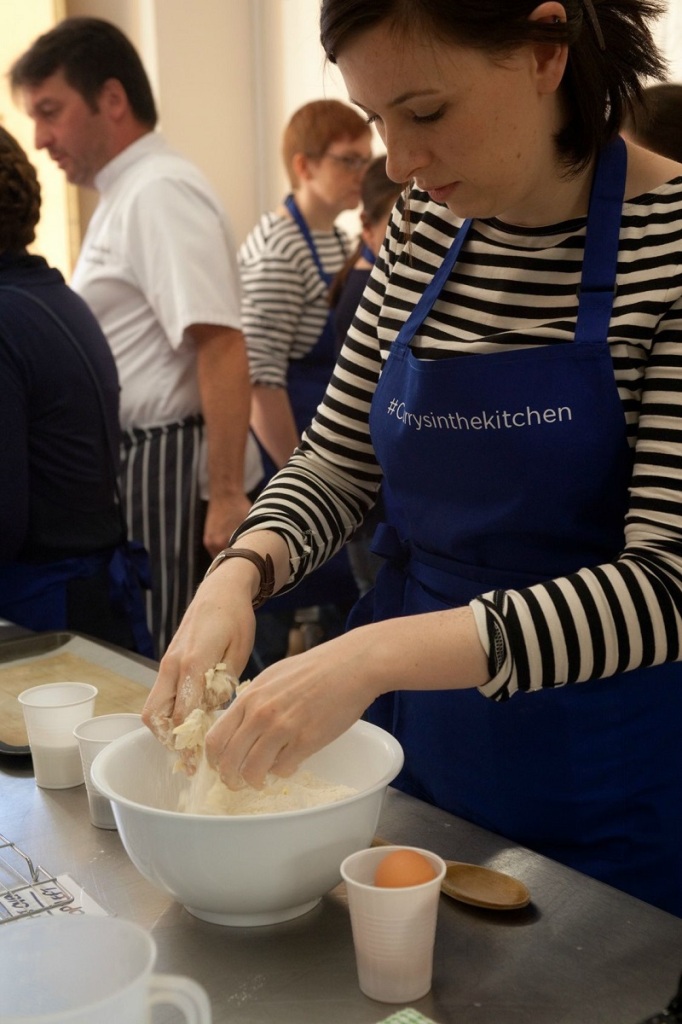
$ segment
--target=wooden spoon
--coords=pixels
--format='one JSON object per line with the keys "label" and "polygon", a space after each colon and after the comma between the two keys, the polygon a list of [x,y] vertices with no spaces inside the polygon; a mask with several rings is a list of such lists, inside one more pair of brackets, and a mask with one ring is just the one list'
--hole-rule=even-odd
{"label": "wooden spoon", "polygon": [[[446,860],[447,871],[441,885],[441,891],[453,899],[475,906],[495,910],[511,910],[520,909],[528,905],[531,899],[529,891],[521,881],[505,873],[470,863]],[[402,845],[391,843],[376,836],[372,842],[372,846]]]}
{"label": "wooden spoon", "polygon": [[524,884],[514,877],[495,870],[473,864],[446,860],[447,870],[441,885],[441,891],[452,898],[474,906],[497,910],[509,910],[520,909],[530,904],[530,893]]}

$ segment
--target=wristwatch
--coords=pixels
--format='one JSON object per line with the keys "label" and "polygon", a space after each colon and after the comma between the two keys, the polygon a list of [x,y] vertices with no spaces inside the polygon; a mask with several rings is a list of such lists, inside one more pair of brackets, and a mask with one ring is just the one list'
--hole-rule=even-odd
{"label": "wristwatch", "polygon": [[266,554],[264,558],[258,553],[252,550],[243,548],[227,548],[220,552],[213,560],[206,572],[204,578],[208,577],[226,559],[236,557],[245,558],[254,564],[260,573],[260,582],[258,591],[252,601],[252,605],[254,610],[260,607],[273,593],[275,581],[274,565],[270,555]]}

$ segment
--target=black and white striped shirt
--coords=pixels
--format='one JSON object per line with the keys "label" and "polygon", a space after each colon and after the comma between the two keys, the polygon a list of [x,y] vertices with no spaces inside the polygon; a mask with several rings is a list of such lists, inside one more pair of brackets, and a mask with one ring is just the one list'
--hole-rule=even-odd
{"label": "black and white striped shirt", "polygon": [[[243,293],[242,306],[242,328],[246,339],[252,384],[286,388],[288,362],[303,358],[314,346],[323,330],[329,311],[326,285],[320,275],[305,239],[292,219],[273,213],[264,214],[239,250],[240,275]],[[338,229],[332,232],[312,231],[311,235],[324,270],[330,274],[336,274],[344,264],[349,246],[346,235]]]}
{"label": "black and white striped shirt", "polygon": [[[480,689],[498,700],[515,692],[589,679],[680,658],[682,637],[682,177],[624,204],[620,238],[617,292],[608,336],[615,376],[635,460],[623,552],[610,564],[586,567],[575,575],[522,590],[485,594],[471,603],[484,646],[489,647],[497,629],[503,659],[493,679]],[[292,554],[293,580],[325,559],[344,542],[371,503],[380,478],[368,430],[368,412],[373,392],[392,341],[449,247],[461,221],[416,190],[411,194],[409,240],[405,241],[401,198],[320,411],[295,456],[255,505],[243,528],[275,528],[287,538]],[[519,229],[494,221],[475,221],[449,280],[411,346],[419,358],[434,359],[474,353],[493,353],[534,344],[573,341],[585,234],[585,218],[542,229]]]}

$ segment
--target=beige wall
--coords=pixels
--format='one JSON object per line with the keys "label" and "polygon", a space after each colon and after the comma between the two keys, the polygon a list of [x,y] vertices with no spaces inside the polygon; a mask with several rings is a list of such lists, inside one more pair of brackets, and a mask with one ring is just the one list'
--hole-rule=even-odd
{"label": "beige wall", "polygon": [[206,172],[221,195],[239,236],[243,236],[252,225],[257,193],[253,169],[257,162],[254,127],[254,98],[251,5],[240,0],[204,0],[199,4],[178,0],[159,0],[156,12],[156,30],[159,94],[161,98],[161,127],[171,143],[190,155]]}
{"label": "beige wall", "polygon": [[[293,112],[306,102],[320,98],[335,98],[347,101],[347,94],[339,72],[333,65],[326,65],[319,38],[319,0],[248,0],[252,11],[255,44],[254,51],[256,116],[254,124],[258,133],[258,151],[259,209],[272,208],[286,191],[287,183],[280,155],[280,139],[284,126]],[[359,229],[358,215],[346,212],[338,220],[351,233]],[[375,151],[383,151],[375,135]]]}
{"label": "beige wall", "polygon": [[64,0],[0,0],[0,123],[13,135],[28,154],[36,169],[41,185],[41,217],[33,250],[50,254],[50,261],[68,273],[77,252],[78,212],[76,190],[68,186],[62,173],[45,153],[37,153],[33,146],[33,132],[31,122],[16,105],[10,92],[5,71],[38,34],[46,30],[64,14]]}
{"label": "beige wall", "polygon": [[[191,5],[184,0],[66,0],[68,13],[76,15],[89,14],[114,22],[130,37],[140,52],[152,83],[160,114],[160,126],[170,143],[196,162],[214,185],[231,217],[236,237],[241,237],[251,228],[256,201],[253,167],[256,159],[252,127],[253,118],[251,77],[252,55],[251,4],[242,0],[195,0]],[[82,221],[86,223],[97,196],[90,190],[81,190]]]}

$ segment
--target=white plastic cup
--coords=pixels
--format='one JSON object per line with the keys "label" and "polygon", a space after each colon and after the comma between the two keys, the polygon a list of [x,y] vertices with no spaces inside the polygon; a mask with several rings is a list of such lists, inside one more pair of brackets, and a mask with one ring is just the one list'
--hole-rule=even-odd
{"label": "white plastic cup", "polygon": [[69,788],[84,784],[83,770],[77,741],[73,734],[74,726],[94,714],[95,699],[99,690],[93,685],[79,682],[59,682],[32,687],[19,694],[18,699],[22,706],[32,759],[36,783],[40,788],[57,789]]}
{"label": "white plastic cup", "polygon": [[106,715],[91,717],[81,722],[74,728],[73,732],[78,744],[88,800],[90,820],[94,826],[105,829],[116,829],[116,823],[110,801],[100,791],[93,782],[91,775],[91,767],[95,756],[111,742],[120,736],[143,726],[141,715],[132,713],[115,713]]}
{"label": "white plastic cup", "polygon": [[[445,874],[446,864],[439,856],[429,851],[412,847],[384,846],[359,851],[347,857],[341,865],[341,874],[346,884],[360,991],[372,999],[388,1003],[409,1003],[427,994],[432,984],[433,958],[441,881]],[[410,849],[420,853],[431,863],[436,873],[434,879],[418,885],[396,888],[377,887],[373,883],[376,870],[381,860],[391,852],[400,849]]]}
{"label": "white plastic cup", "polygon": [[156,957],[156,946],[151,936],[136,924],[122,919],[91,915],[72,916],[61,914],[18,921],[0,929],[0,986],[3,1024],[147,1024],[152,1018],[151,1007],[160,1004],[172,1005],[178,1009],[189,1024],[211,1024],[211,1007],[205,990],[192,979],[174,975],[152,973]]}

